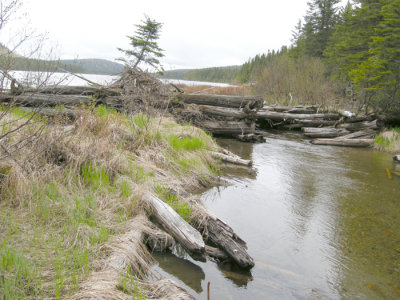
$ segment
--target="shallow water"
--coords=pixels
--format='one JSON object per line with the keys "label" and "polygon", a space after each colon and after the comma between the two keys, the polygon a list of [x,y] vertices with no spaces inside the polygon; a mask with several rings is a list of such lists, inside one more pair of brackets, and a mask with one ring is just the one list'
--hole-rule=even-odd
{"label": "shallow water", "polygon": [[158,257],[160,264],[156,267],[163,275],[175,279],[199,299],[207,299],[207,282],[211,282],[210,299],[391,299],[400,297],[400,177],[393,174],[389,181],[386,169],[400,172],[400,164],[395,164],[390,155],[369,150],[312,145],[297,133],[266,133],[267,142],[262,144],[245,144],[229,139],[219,140],[220,144],[245,158],[251,158],[254,162],[253,172],[242,168],[225,170],[225,177],[231,185],[225,187],[215,187],[203,193],[201,197],[208,208],[233,228],[239,236],[247,242],[248,251],[255,261],[255,267],[249,272],[242,272],[227,264],[219,265],[212,261],[205,263],[194,261],[182,252]]}

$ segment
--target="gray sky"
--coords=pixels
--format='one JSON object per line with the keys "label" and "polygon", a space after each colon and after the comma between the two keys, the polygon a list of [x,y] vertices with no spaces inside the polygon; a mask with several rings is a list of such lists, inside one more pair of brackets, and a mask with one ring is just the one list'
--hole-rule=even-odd
{"label": "gray sky", "polygon": [[132,35],[135,29],[133,25],[141,22],[145,14],[163,24],[159,45],[165,50],[165,56],[162,60],[165,69],[211,67],[242,64],[256,54],[265,52],[269,49],[278,49],[283,45],[289,45],[292,31],[298,20],[304,16],[307,8],[307,0],[256,0],[238,1],[212,0],[193,1],[171,0],[67,0],[24,0],[24,7],[33,26],[42,32],[48,32],[50,39],[57,42],[60,58],[103,58],[112,60],[122,56],[116,48],[129,48],[127,35]]}

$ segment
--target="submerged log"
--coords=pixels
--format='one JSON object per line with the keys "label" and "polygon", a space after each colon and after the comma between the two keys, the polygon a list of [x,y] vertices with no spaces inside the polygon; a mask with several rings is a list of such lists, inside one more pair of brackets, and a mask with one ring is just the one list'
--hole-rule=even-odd
{"label": "submerged log", "polygon": [[349,131],[345,129],[329,128],[324,127],[322,128],[316,128],[312,127],[308,128],[309,127],[303,127],[302,130],[304,134],[305,135],[312,138],[333,138],[345,135],[350,133]]}
{"label": "submerged log", "polygon": [[255,123],[250,123],[242,121],[194,121],[194,124],[208,131],[213,134],[228,135],[235,135],[253,133],[255,130]]}
{"label": "submerged log", "polygon": [[271,111],[259,111],[256,115],[257,119],[263,120],[280,121],[284,121],[305,120],[313,120],[317,119],[332,120],[338,120],[340,117],[340,115],[336,113],[314,114],[295,114],[279,112]]}
{"label": "submerged log", "polygon": [[312,141],[313,144],[318,145],[331,145],[335,146],[356,147],[370,147],[374,144],[374,139],[316,139]]}
{"label": "submerged log", "polygon": [[205,261],[205,245],[199,232],[191,226],[184,220],[167,204],[158,198],[152,195],[146,195],[144,198],[146,202],[150,205],[153,215],[160,224],[175,240],[181,244],[194,259]]}
{"label": "submerged log", "polygon": [[247,107],[253,109],[262,108],[264,100],[259,96],[248,96],[244,97],[240,96],[216,95],[200,94],[180,94],[176,96],[178,100],[188,104],[207,105],[223,107],[234,108],[242,108]]}
{"label": "submerged log", "polygon": [[352,123],[346,123],[340,124],[336,127],[339,128],[346,129],[350,131],[358,131],[364,129],[378,129],[378,125],[377,120],[372,120],[374,121],[367,121]]}

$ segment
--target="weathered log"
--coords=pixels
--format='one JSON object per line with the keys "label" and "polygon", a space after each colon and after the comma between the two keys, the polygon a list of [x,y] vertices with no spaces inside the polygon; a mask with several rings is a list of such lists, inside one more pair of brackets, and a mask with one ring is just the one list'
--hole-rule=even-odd
{"label": "weathered log", "polygon": [[339,128],[341,128],[346,129],[350,131],[357,131],[365,129],[377,129],[378,127],[377,120],[372,120],[374,121],[367,121],[352,123],[346,123],[340,124],[336,127]]}
{"label": "weathered log", "polygon": [[[216,217],[209,214],[206,217],[206,221],[201,222],[201,221],[197,223],[198,230],[204,233],[205,239],[224,251],[241,267],[245,269],[251,269],[254,265],[254,261],[248,254],[246,250],[246,246],[245,242],[238,237],[234,232],[231,227]],[[204,217],[204,212],[201,216]]]}
{"label": "weathered log", "polygon": [[302,130],[304,135],[305,135],[312,138],[334,138],[336,137],[345,135],[350,133],[348,130],[344,129],[330,128],[324,127],[320,128],[308,127],[303,127]]}
{"label": "weathered log", "polygon": [[229,256],[223,251],[218,248],[213,247],[208,245],[205,246],[206,252],[206,254],[211,257],[215,258],[221,261],[229,259]]}
{"label": "weathered log", "polygon": [[294,122],[295,123],[303,125],[300,127],[311,127],[328,126],[332,126],[336,124],[336,121],[333,121],[321,119],[307,120],[303,120],[295,119]]}
{"label": "weathered log", "polygon": [[122,94],[120,92],[110,88],[105,87],[87,86],[66,86],[58,85],[56,86],[49,86],[37,89],[24,89],[25,93],[40,93],[47,94],[70,95],[81,95],[88,96],[93,95],[97,98],[105,97],[110,96],[118,96]]}
{"label": "weathered log", "polygon": [[255,122],[250,123],[242,121],[194,121],[194,124],[208,131],[213,134],[226,135],[235,135],[253,133],[255,130]]}
{"label": "weathered log", "polygon": [[355,132],[342,136],[337,137],[336,139],[345,139],[362,138],[360,137],[367,138],[365,137],[371,138],[375,136],[376,135],[376,131],[372,129],[365,129],[367,130],[363,130]]}
{"label": "weathered log", "polygon": [[199,232],[191,226],[184,220],[167,204],[158,198],[152,195],[144,195],[144,200],[148,203],[152,210],[152,214],[164,229],[178,242],[182,245],[193,258],[204,261],[205,259],[205,245]]}
{"label": "weathered log", "polygon": [[286,111],[285,111],[286,113],[299,114],[314,114],[315,112],[315,110],[313,109],[300,107],[298,108],[293,108]]}
{"label": "weathered log", "polygon": [[393,160],[397,162],[400,162],[400,155],[395,155],[394,157],[393,155]]}
{"label": "weathered log", "polygon": [[233,164],[246,166],[250,166],[252,165],[252,161],[250,160],[245,160],[236,155],[232,154],[225,154],[217,152],[211,152],[212,156],[225,162],[231,163]]}
{"label": "weathered log", "polygon": [[[91,97],[79,95],[59,95],[49,94],[29,93],[25,93],[20,95],[0,94],[0,103],[7,102],[11,102],[15,105],[21,105],[33,107],[56,106],[78,106],[83,104],[86,105],[93,103],[94,100]],[[100,100],[96,100],[95,102],[105,104],[112,107],[119,107],[121,102],[120,97],[107,97]]]}
{"label": "weathered log", "polygon": [[336,113],[314,114],[295,114],[279,112],[271,111],[260,111],[256,113],[257,120],[258,119],[263,120],[280,121],[284,121],[305,120],[312,120],[316,119],[333,120],[338,120],[340,117],[340,115]]}
{"label": "weathered log", "polygon": [[176,96],[178,100],[188,104],[207,105],[223,107],[236,108],[242,108],[247,107],[251,109],[262,108],[264,100],[259,96],[248,96],[244,97],[240,96],[216,95],[200,94],[180,94]]}
{"label": "weathered log", "polygon": [[216,116],[228,118],[242,119],[246,118],[250,116],[251,115],[239,109],[211,106],[201,105],[199,107],[203,114],[210,116]]}
{"label": "weathered log", "polygon": [[316,139],[312,141],[313,144],[318,145],[330,145],[336,146],[357,147],[370,147],[374,144],[374,139]]}

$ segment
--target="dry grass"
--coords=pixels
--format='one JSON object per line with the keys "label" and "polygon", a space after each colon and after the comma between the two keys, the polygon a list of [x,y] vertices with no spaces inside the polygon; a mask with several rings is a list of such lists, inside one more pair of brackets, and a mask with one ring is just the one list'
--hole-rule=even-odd
{"label": "dry grass", "polygon": [[[168,190],[193,190],[212,181],[215,176],[215,162],[208,152],[217,148],[211,137],[202,131],[189,125],[179,125],[167,118],[155,118],[142,114],[128,116],[102,108],[92,111],[88,109],[70,127],[56,121],[42,130],[42,134],[15,153],[2,159],[0,165],[0,270],[2,279],[0,283],[0,296],[10,299],[19,298],[64,298],[85,290],[85,284],[98,272],[96,280],[104,277],[104,287],[109,277],[99,269],[99,262],[104,261],[104,253],[124,253],[137,268],[128,267],[129,276],[138,276],[139,270],[146,273],[147,255],[138,241],[134,254],[120,247],[126,234],[135,230],[145,231],[140,225],[131,221],[136,215],[147,214],[140,196],[146,192],[154,192],[158,186]],[[22,136],[27,136],[44,123],[37,122],[22,129],[2,141],[9,148]],[[15,121],[17,116],[10,114],[1,120],[3,125],[13,120],[7,131],[24,119]],[[126,299],[125,293],[119,291],[114,298]]]}
{"label": "dry grass", "polygon": [[394,129],[390,129],[386,130],[377,136],[375,138],[374,148],[380,151],[390,152],[388,153],[396,154],[400,153],[400,129],[398,128],[392,128]]}

